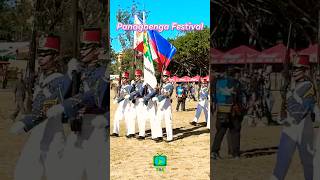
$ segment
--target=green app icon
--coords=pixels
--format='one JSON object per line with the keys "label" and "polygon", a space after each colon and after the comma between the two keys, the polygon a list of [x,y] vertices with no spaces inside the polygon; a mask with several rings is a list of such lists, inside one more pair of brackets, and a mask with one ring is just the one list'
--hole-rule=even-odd
{"label": "green app icon", "polygon": [[153,157],[153,163],[155,167],[160,166],[167,166],[167,156],[160,154],[162,155],[157,155]]}

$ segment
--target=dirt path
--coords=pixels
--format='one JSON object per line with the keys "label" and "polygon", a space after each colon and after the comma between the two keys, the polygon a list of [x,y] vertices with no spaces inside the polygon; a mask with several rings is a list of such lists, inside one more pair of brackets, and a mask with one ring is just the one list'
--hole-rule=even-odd
{"label": "dirt path", "polygon": [[12,120],[10,119],[9,118],[14,109],[13,95],[14,94],[9,91],[5,90],[7,91],[0,91],[0,135],[1,139],[0,144],[0,179],[3,180],[11,180],[13,179],[13,175],[15,164],[19,156],[21,150],[27,137],[27,134],[22,134],[17,136],[9,134],[9,130],[12,124]]}
{"label": "dirt path", "polygon": [[[278,146],[281,129],[281,127],[256,127],[252,128],[248,128],[242,129],[241,149],[244,153],[240,160],[236,160],[228,159],[227,150],[227,145],[226,141],[223,142],[223,146],[221,152],[221,156],[226,158],[222,160],[214,161],[215,165],[214,174],[217,180],[269,180],[273,170],[276,160],[277,144]],[[297,152],[296,152],[294,157],[291,163],[286,179],[291,180],[300,180],[304,179],[302,167],[300,163],[300,159]]]}

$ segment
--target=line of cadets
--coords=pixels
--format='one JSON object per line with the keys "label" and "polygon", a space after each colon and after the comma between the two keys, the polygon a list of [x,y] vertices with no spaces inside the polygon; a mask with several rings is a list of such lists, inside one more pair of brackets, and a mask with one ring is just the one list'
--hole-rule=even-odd
{"label": "line of cadets", "polygon": [[[174,86],[169,80],[170,72],[165,69],[162,73],[162,86],[152,87],[148,84],[142,81],[142,71],[138,68],[135,72],[135,79],[134,83],[129,83],[129,72],[124,72],[121,77],[121,84],[118,90],[118,95],[115,101],[118,105],[115,112],[113,133],[110,135],[114,137],[119,137],[120,131],[120,121],[124,118],[126,126],[126,137],[131,138],[135,137],[135,125],[137,119],[139,132],[137,139],[141,140],[145,139],[145,130],[146,122],[149,121],[151,129],[151,137],[155,142],[159,142],[163,141],[162,127],[161,123],[164,119],[167,138],[166,137],[166,142],[171,142],[173,139],[173,124],[171,102],[172,104],[171,96],[173,92]],[[194,119],[191,123],[193,125],[197,125],[202,110],[204,110],[206,122],[208,122],[208,82],[204,79],[202,82],[202,87],[200,91],[200,101],[197,107],[196,115]],[[207,123],[207,127],[210,128],[210,123]]]}

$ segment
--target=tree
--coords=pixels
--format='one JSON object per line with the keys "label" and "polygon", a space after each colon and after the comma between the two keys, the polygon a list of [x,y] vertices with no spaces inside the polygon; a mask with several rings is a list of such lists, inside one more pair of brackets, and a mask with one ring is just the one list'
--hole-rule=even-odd
{"label": "tree", "polygon": [[168,69],[174,74],[180,76],[187,75],[191,76],[198,75],[207,75],[209,67],[209,53],[210,31],[208,27],[205,27],[205,29],[201,31],[193,31],[187,32],[183,35],[178,37],[175,39],[168,40],[175,46],[177,50],[170,63]]}
{"label": "tree", "polygon": [[32,9],[31,1],[21,0],[13,3],[13,1],[4,0],[0,0],[0,25],[1,23],[0,30],[0,39],[7,41],[22,41],[30,38],[30,20]]}
{"label": "tree", "polygon": [[309,44],[317,42],[317,18],[318,10],[320,7],[320,2],[316,0],[303,1],[295,0],[271,0],[267,1],[253,0],[244,1],[230,0],[211,0],[211,25],[212,29],[211,34],[211,46],[224,50],[230,49],[240,45],[247,45],[255,47],[260,50],[268,48],[274,45],[277,41],[281,40],[286,43],[288,34],[289,24],[293,22],[293,43],[291,44],[293,48],[306,48]]}
{"label": "tree", "polygon": [[111,60],[110,65],[110,74],[118,74],[120,73],[119,69],[120,65],[117,59],[117,53],[114,53],[116,52],[112,49],[111,48],[110,57]]}
{"label": "tree", "polygon": [[[118,22],[124,24],[132,24],[134,23],[133,20],[134,15],[136,14],[140,17],[142,17],[143,13],[143,10],[138,8],[141,6],[139,6],[140,4],[134,0],[133,1],[133,3],[131,7],[128,7],[124,9],[118,9],[116,17]],[[122,47],[122,49],[128,49],[133,47],[133,35],[134,31],[125,31],[122,33],[120,33],[118,37],[121,45]],[[145,17],[147,18],[149,11],[145,11]]]}
{"label": "tree", "polygon": [[[118,39],[122,48],[122,53],[124,54],[124,58],[125,58],[121,63],[120,67],[125,69],[121,69],[121,71],[126,70],[131,72],[132,76],[134,72],[134,69],[138,68],[142,68],[142,62],[144,61],[138,61],[140,60],[136,59],[138,53],[131,49],[133,48],[134,31],[124,31],[124,32],[118,34]],[[143,14],[143,10],[139,8],[139,3],[134,0],[133,1],[133,3],[131,7],[121,8],[118,9],[116,17],[118,22],[124,24],[132,24],[134,23],[133,18],[136,13],[141,18]],[[145,16],[147,19],[148,12],[149,11],[145,11]],[[140,64],[141,66],[138,65]]]}

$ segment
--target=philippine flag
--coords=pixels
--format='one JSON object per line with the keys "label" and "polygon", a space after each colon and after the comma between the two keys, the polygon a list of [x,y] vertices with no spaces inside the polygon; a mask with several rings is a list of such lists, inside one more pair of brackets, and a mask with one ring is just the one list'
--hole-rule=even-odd
{"label": "philippine flag", "polygon": [[160,35],[157,31],[153,30],[149,30],[148,33],[150,38],[149,39],[150,43],[152,47],[156,53],[158,57],[158,59],[156,59],[156,61],[161,69],[162,70],[166,69],[170,62],[173,56],[176,52],[176,48],[168,41]]}

